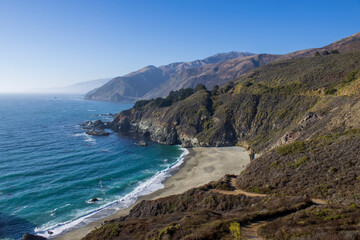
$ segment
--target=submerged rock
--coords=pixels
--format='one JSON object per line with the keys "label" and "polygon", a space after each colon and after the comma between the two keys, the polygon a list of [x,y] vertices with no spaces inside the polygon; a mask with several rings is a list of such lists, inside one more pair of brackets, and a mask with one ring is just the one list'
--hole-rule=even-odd
{"label": "submerged rock", "polygon": [[27,233],[25,233],[23,237],[22,236],[21,240],[46,240],[47,238],[40,236]]}

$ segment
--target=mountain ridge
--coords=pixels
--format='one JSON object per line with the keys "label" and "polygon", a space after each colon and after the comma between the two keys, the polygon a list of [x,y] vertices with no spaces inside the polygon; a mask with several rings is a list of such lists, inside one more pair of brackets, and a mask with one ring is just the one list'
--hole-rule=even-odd
{"label": "mountain ridge", "polygon": [[[182,88],[194,87],[198,84],[203,84],[210,89],[216,85],[221,86],[247,72],[255,68],[275,61],[279,61],[294,58],[301,58],[314,56],[318,51],[320,55],[325,52],[338,51],[342,53],[348,53],[360,48],[360,33],[357,33],[320,48],[314,48],[296,51],[284,55],[268,54],[253,54],[246,52],[233,52],[216,54],[205,59],[188,62],[178,62],[160,66],[158,68],[163,74],[144,73],[141,83],[142,90],[133,85],[131,77],[142,71],[146,70],[148,66],[137,71],[128,74],[122,77],[118,77],[113,79],[111,84],[104,85],[97,90],[87,93],[85,98],[91,100],[120,101],[126,99],[149,99],[167,96],[170,91],[178,90]],[[134,83],[139,83],[139,79]]]}
{"label": "mountain ridge", "polygon": [[187,62],[170,63],[170,64],[157,67],[150,65],[143,68],[120,77],[116,77],[106,84],[94,91],[92,91],[85,95],[85,99],[91,100],[95,100],[116,101],[124,98],[131,99],[135,99],[143,97],[147,93],[167,80],[173,75],[184,70],[197,68],[209,64],[213,64],[219,62],[226,61],[233,58],[249,56],[253,54],[246,52],[230,52],[228,53],[222,53],[211,56],[204,59]]}

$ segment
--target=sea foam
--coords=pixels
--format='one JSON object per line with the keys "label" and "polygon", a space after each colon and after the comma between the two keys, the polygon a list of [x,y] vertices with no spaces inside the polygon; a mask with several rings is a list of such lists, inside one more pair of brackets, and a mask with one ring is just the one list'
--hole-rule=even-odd
{"label": "sea foam", "polygon": [[[105,218],[114,214],[119,210],[124,209],[134,204],[138,198],[142,196],[147,195],[160,189],[164,188],[163,182],[169,177],[180,167],[184,160],[184,157],[190,152],[185,148],[180,148],[183,152],[177,161],[163,170],[158,172],[152,177],[135,188],[133,191],[116,201],[102,205],[97,209],[87,213],[83,214],[79,217],[74,220],[56,224],[52,223],[44,225],[38,228],[35,228],[34,231],[37,234],[49,238],[54,238],[58,236],[66,233],[70,231],[87,225],[92,222]],[[53,234],[49,234],[50,231]]]}

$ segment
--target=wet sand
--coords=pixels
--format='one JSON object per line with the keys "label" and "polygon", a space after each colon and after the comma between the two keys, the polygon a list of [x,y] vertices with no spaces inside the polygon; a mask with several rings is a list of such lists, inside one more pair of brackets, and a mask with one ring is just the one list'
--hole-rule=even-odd
{"label": "wet sand", "polygon": [[[226,174],[239,174],[246,166],[250,161],[248,152],[244,149],[240,147],[211,147],[207,148],[201,147],[188,149],[190,153],[185,156],[184,162],[176,172],[164,182],[164,188],[158,190],[148,195],[139,198],[135,204],[144,199],[154,199],[180,193],[192,188],[201,186],[209,182],[218,180]],[[91,231],[100,226],[105,221],[127,215],[133,206],[126,209],[120,210],[115,214],[109,217],[96,221],[78,229],[69,232],[56,238],[56,240],[79,240]]]}

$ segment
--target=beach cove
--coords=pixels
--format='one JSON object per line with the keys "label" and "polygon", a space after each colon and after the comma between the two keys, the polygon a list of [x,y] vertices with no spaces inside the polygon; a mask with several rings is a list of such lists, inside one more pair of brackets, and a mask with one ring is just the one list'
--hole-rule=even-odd
{"label": "beach cove", "polygon": [[181,193],[192,188],[198,187],[207,183],[218,180],[226,174],[238,174],[243,170],[250,161],[249,154],[244,148],[238,147],[197,147],[197,148],[188,148],[189,153],[184,157],[184,161],[179,168],[173,170],[175,171],[172,176],[165,180],[164,187],[154,192],[139,198],[134,205],[116,212],[116,214],[106,218],[92,222],[85,226],[71,231],[55,238],[57,240],[77,240],[82,238],[91,231],[100,226],[106,221],[127,215],[133,206],[143,200],[150,200]]}

